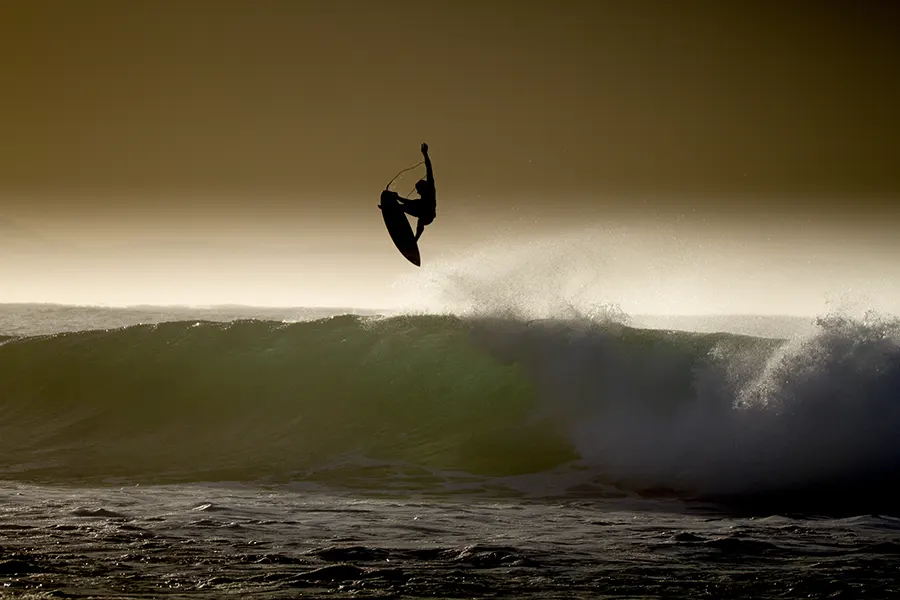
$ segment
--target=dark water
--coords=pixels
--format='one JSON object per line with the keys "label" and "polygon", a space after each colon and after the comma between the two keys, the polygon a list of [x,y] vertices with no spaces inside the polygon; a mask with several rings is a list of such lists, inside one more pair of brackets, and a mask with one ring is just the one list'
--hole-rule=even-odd
{"label": "dark water", "polygon": [[154,313],[69,308],[65,317],[19,306],[0,351],[0,595],[40,597],[603,597],[890,598],[899,590],[900,508],[895,490],[900,463],[900,327],[893,318],[823,318],[809,334],[790,339],[652,330],[575,320],[466,319],[444,316],[378,318],[310,314],[288,323],[273,315]]}
{"label": "dark water", "polygon": [[182,484],[173,486],[87,489],[8,484],[0,490],[2,506],[0,576],[5,592],[42,594],[34,597],[189,597],[193,598],[402,597],[667,598],[677,597],[808,598],[892,598],[900,591],[897,557],[900,552],[900,520],[874,515],[843,518],[774,515],[752,518],[692,510],[671,501],[508,501],[364,498],[313,493],[283,488]]}

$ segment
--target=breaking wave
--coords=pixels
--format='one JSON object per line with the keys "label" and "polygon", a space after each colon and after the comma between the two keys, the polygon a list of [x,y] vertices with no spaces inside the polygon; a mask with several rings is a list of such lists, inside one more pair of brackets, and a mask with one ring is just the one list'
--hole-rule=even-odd
{"label": "breaking wave", "polygon": [[393,489],[440,493],[504,488],[540,495],[666,492],[690,497],[769,496],[803,490],[889,487],[900,471],[900,321],[871,314],[858,320],[835,315],[820,319],[813,334],[788,340],[633,328],[611,318],[529,319],[518,317],[403,316],[376,318],[347,315],[298,323],[252,320],[223,323],[187,321],[7,339],[0,342],[0,476],[9,479],[74,482],[265,481],[380,491]]}

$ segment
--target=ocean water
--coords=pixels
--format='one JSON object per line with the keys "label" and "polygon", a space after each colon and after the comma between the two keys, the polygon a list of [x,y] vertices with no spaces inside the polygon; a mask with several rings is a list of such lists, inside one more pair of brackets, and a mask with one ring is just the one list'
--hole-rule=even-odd
{"label": "ocean water", "polygon": [[172,598],[478,598],[893,598],[900,592],[900,493],[900,322],[891,316],[826,315],[816,320],[736,318],[693,324],[608,314],[526,318],[521,315],[377,314],[355,310],[145,307],[122,309],[7,304],[0,314],[0,597]]}

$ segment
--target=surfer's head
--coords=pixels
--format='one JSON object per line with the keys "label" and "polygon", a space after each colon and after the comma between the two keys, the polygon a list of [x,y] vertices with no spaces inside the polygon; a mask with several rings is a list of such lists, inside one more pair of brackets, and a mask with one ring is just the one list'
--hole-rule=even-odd
{"label": "surfer's head", "polygon": [[428,184],[427,180],[423,179],[418,181],[415,185],[415,189],[420,195],[424,195],[428,190]]}

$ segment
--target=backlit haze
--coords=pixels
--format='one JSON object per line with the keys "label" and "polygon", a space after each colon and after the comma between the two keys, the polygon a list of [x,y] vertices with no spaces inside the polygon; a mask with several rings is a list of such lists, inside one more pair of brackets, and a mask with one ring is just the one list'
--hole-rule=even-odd
{"label": "backlit haze", "polygon": [[[486,301],[617,303],[628,313],[748,313],[813,315],[845,302],[900,314],[900,11],[890,2],[243,2],[51,2],[15,0],[0,6],[0,301],[94,304],[229,304],[395,308]],[[418,270],[395,251],[376,207],[379,193],[395,173],[420,161],[422,141],[430,145],[438,194],[438,216],[419,242],[424,265]],[[401,193],[409,191],[421,169],[400,179]]]}

